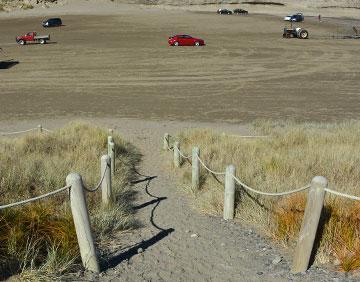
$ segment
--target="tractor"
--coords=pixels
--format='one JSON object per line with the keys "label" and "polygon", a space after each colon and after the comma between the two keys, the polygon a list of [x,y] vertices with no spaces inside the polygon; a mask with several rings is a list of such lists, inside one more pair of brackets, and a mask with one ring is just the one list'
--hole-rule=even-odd
{"label": "tractor", "polygon": [[289,28],[285,27],[283,30],[283,38],[292,38],[307,39],[309,35],[308,31],[304,29],[299,27],[295,28],[294,29],[291,21],[291,27]]}

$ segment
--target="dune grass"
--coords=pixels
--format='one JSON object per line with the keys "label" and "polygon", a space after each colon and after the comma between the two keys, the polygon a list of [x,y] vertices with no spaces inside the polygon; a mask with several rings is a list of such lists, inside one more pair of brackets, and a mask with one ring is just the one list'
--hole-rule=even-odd
{"label": "dune grass", "polygon": [[[176,138],[180,140],[183,151],[189,155],[192,146],[199,146],[201,157],[211,168],[217,171],[224,171],[227,165],[232,164],[236,165],[236,174],[243,182],[259,190],[272,192],[285,191],[304,186],[309,183],[314,176],[321,175],[328,179],[330,188],[354,195],[360,195],[360,122],[347,122],[332,124],[301,124],[281,122],[276,123],[263,121],[253,124],[255,130],[258,134],[271,136],[270,138],[248,139],[228,135],[218,134],[209,130],[196,130],[181,132]],[[324,210],[321,221],[321,234],[315,263],[335,263],[340,270],[349,271],[360,267],[360,203],[334,196],[326,195]],[[241,187],[237,187],[236,198],[236,217],[260,227],[275,239],[292,248],[297,238],[303,216],[307,193],[303,192],[291,196],[281,197],[264,197],[245,192]],[[201,179],[202,185],[199,191],[193,191],[198,207],[206,213],[220,215],[223,208],[223,177],[215,177],[201,168]],[[182,169],[184,186],[190,190],[191,169],[185,164]]]}
{"label": "dune grass", "polygon": [[34,6],[30,4],[25,3],[21,5],[21,9],[26,10],[33,9],[34,7]]}
{"label": "dune grass", "polygon": [[[107,131],[83,123],[73,123],[50,134],[33,133],[19,138],[0,139],[0,184],[1,204],[6,204],[33,197],[56,189],[66,185],[65,180],[67,175],[72,172],[80,173],[86,186],[93,187],[97,184],[100,178],[100,157],[107,152]],[[38,278],[42,276],[46,277],[57,276],[69,271],[78,269],[80,263],[78,246],[67,194],[66,192],[52,197],[17,208],[4,209],[0,211],[0,279],[19,272],[24,277],[30,277],[33,273]],[[129,188],[129,181],[135,179],[134,169],[140,161],[141,156],[135,147],[122,140],[120,136],[114,135],[117,155],[116,162],[116,175],[113,179],[113,190],[116,197],[116,203],[106,208],[101,208],[101,192],[87,194],[88,205],[90,209],[92,227],[98,241],[114,230],[124,230],[134,227],[136,223],[132,215],[128,200]]]}

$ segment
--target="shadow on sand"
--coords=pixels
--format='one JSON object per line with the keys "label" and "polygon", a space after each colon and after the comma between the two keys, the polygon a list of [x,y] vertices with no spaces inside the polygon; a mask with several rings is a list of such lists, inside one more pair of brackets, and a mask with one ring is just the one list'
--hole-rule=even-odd
{"label": "shadow on sand", "polygon": [[18,64],[19,64],[19,61],[9,60],[5,60],[7,61],[0,61],[0,69],[9,69]]}
{"label": "shadow on sand", "polygon": [[42,45],[47,46],[45,45],[59,44],[55,41],[48,41],[44,44],[42,44],[38,42],[34,42],[28,43],[24,46],[33,46]]}
{"label": "shadow on sand", "polygon": [[128,247],[131,247],[124,252],[123,252],[113,257],[111,257],[103,267],[103,269],[112,268],[116,266],[125,260],[130,260],[134,256],[138,254],[138,249],[141,248],[145,252],[147,248],[155,244],[176,230],[172,229],[174,228],[164,229],[157,225],[154,221],[154,214],[156,209],[161,201],[168,199],[165,197],[158,197],[154,195],[149,192],[149,186],[152,180],[158,176],[147,176],[143,179],[132,182],[133,184],[137,183],[146,182],[145,191],[150,197],[155,198],[152,200],[144,203],[134,207],[134,210],[138,210],[155,203],[151,211],[150,218],[151,225],[160,231],[154,236],[148,239],[134,245]]}

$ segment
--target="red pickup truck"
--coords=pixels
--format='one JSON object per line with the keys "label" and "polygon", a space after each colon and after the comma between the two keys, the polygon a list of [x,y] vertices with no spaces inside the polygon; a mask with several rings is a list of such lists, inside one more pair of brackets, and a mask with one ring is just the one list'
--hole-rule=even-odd
{"label": "red pickup truck", "polygon": [[42,44],[44,44],[48,41],[50,40],[50,35],[38,36],[36,32],[29,32],[25,35],[16,37],[16,42],[21,45],[24,45],[29,42],[34,42]]}

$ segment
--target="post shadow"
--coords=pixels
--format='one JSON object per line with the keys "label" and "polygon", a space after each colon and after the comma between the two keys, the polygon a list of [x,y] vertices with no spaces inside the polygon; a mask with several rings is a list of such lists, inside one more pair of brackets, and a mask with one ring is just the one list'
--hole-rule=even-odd
{"label": "post shadow", "polygon": [[27,42],[26,45],[22,45],[26,47],[24,48],[31,46],[46,45],[44,46],[48,45],[57,44],[59,43],[56,41],[47,41],[46,43],[42,44],[38,42]]}
{"label": "post shadow", "polygon": [[144,203],[137,206],[134,206],[133,209],[135,210],[139,210],[149,205],[151,205],[167,199],[167,197],[160,197],[160,198],[149,201]]}
{"label": "post shadow", "polygon": [[170,234],[176,230],[172,228],[165,229],[157,225],[154,221],[154,214],[157,207],[159,206],[160,202],[167,199],[167,197],[158,197],[154,195],[149,192],[149,186],[152,180],[158,176],[146,176],[139,174],[140,175],[146,177],[136,181],[130,182],[133,184],[137,183],[146,182],[145,189],[146,194],[155,199],[144,203],[134,207],[134,210],[138,210],[152,204],[155,204],[152,209],[150,215],[150,222],[152,226],[156,228],[159,232],[155,235],[148,239],[133,245],[127,250],[110,258],[106,263],[106,264],[102,266],[102,269],[108,268],[112,268],[116,266],[125,260],[130,260],[134,256],[138,254],[138,249],[141,248],[145,252],[147,248],[154,245]]}
{"label": "post shadow", "polygon": [[321,212],[320,218],[315,238],[314,243],[311,254],[308,267],[310,267],[314,264],[316,255],[318,250],[320,247],[320,243],[324,234],[324,231],[325,227],[330,220],[331,217],[333,212],[331,207],[325,206],[324,206]]}
{"label": "post shadow", "polygon": [[123,252],[116,256],[111,258],[107,263],[106,268],[112,268],[116,266],[125,260],[129,260],[134,256],[138,254],[138,248],[142,248],[144,252],[149,247],[155,244],[167,236],[175,230],[172,228],[168,228],[170,229],[163,230],[158,233],[154,236],[138,244],[124,252]]}

